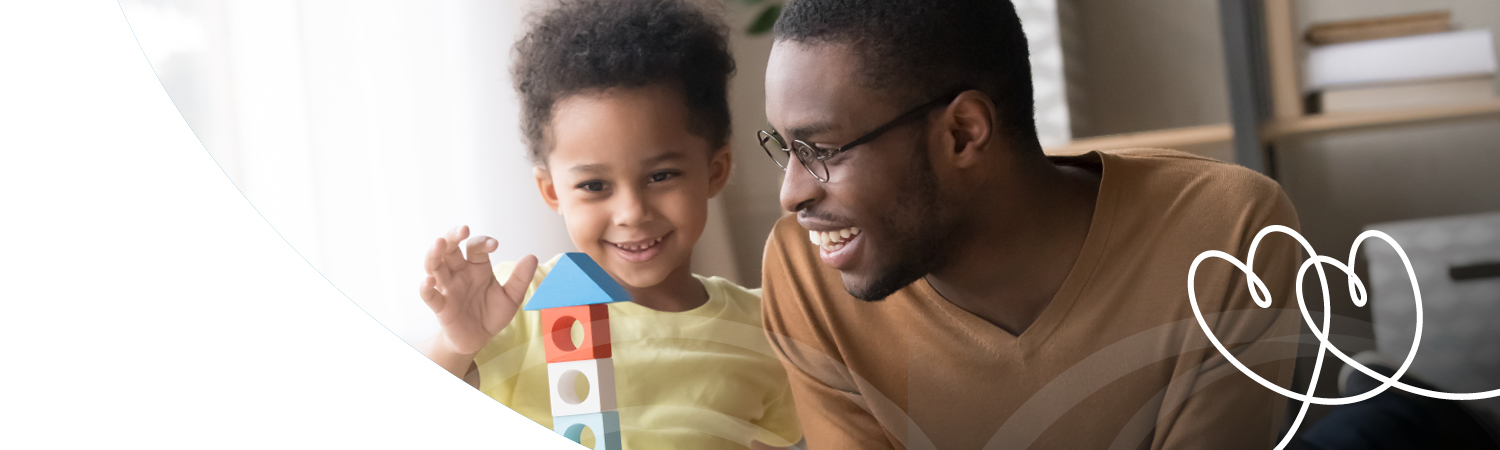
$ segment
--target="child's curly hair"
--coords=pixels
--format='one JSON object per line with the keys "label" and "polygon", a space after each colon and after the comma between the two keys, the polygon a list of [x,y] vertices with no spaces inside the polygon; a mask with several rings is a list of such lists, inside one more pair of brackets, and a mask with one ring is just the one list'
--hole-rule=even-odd
{"label": "child's curly hair", "polygon": [[731,130],[726,84],[736,69],[726,40],[727,26],[705,10],[685,0],[564,0],[534,20],[530,30],[514,46],[513,80],[521,101],[521,126],[531,162],[544,167],[550,144],[547,130],[555,105],[568,96],[601,92],[613,88],[628,88],[665,84],[681,91],[690,115],[689,131],[706,139],[716,149],[724,147]]}

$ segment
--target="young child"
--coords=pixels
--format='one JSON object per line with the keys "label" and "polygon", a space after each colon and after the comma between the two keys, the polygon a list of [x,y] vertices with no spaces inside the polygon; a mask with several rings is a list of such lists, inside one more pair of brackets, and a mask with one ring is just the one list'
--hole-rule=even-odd
{"label": "young child", "polygon": [[[759,294],[716,277],[702,277],[689,272],[691,251],[705,227],[709,199],[723,187],[729,174],[727,82],[734,70],[722,23],[683,0],[568,0],[541,16],[515,47],[514,83],[522,104],[522,125],[541,198],[564,218],[571,241],[628,289],[635,302],[608,304],[623,448],[760,448],[789,446],[802,438],[787,380],[761,329]],[[427,256],[421,296],[437,315],[443,329],[422,349],[430,358],[502,403],[545,426],[551,426],[548,379],[537,311],[518,311],[558,258],[541,265],[529,254],[516,263],[491,266],[488,254],[499,246],[494,237],[469,237],[468,227],[459,227],[438,240]]]}

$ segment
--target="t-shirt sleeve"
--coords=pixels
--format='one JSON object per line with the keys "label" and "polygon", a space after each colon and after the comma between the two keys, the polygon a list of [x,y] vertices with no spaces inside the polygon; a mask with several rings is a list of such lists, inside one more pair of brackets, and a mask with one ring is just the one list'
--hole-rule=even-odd
{"label": "t-shirt sleeve", "polygon": [[785,368],[796,411],[809,449],[840,449],[849,448],[870,449],[893,448],[881,423],[864,407],[861,395],[853,390],[848,374],[825,334],[821,333],[807,308],[817,302],[797,287],[812,280],[801,280],[815,275],[815,267],[794,249],[787,248],[787,236],[798,235],[789,219],[784,219],[777,226],[767,244],[763,275],[762,318],[771,347]]}
{"label": "t-shirt sleeve", "polygon": [[[1158,416],[1157,432],[1152,449],[1269,449],[1275,445],[1286,411],[1286,398],[1246,376],[1210,343],[1195,319],[1189,316],[1191,326],[1184,343],[1184,352]],[[1266,380],[1285,388],[1291,384],[1295,363],[1299,317],[1295,304],[1295,276],[1302,260],[1302,246],[1291,237],[1272,233],[1259,242],[1252,267],[1269,289],[1273,302],[1270,308],[1259,308],[1251,297],[1245,275],[1227,262],[1209,258],[1199,265],[1196,283],[1198,300],[1210,329],[1237,359]],[[1253,237],[1265,226],[1282,225],[1298,230],[1299,226],[1295,210],[1283,192],[1266,178],[1260,190],[1263,194],[1236,225],[1242,234],[1236,248],[1221,248],[1243,261],[1248,258]]]}

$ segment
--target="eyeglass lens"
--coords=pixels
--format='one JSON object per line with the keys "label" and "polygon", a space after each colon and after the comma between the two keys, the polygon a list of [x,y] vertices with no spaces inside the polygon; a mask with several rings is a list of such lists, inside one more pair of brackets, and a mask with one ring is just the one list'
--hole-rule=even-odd
{"label": "eyeglass lens", "polygon": [[795,152],[801,165],[810,173],[821,181],[828,181],[828,169],[825,163],[817,158],[818,152],[809,145],[800,141],[793,141],[792,150],[788,151],[779,138],[761,130],[759,138],[761,146],[768,156],[770,156],[777,165],[785,169],[790,168],[790,153]]}

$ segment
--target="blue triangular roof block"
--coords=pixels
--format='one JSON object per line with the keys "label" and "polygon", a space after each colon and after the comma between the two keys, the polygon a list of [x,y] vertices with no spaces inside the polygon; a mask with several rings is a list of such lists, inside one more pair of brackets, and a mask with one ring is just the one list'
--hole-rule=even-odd
{"label": "blue triangular roof block", "polygon": [[571,252],[564,254],[545,277],[523,309],[528,311],[571,306],[632,301],[629,293],[585,253]]}

